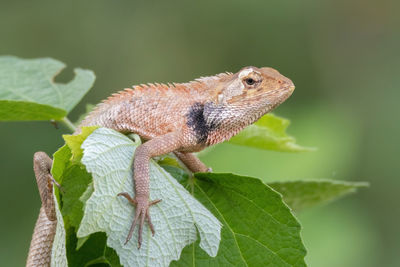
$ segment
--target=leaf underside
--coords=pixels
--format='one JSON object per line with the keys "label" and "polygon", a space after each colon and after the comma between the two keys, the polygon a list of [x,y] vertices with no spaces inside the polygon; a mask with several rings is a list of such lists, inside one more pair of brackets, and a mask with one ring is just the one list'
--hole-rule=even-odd
{"label": "leaf underside", "polygon": [[137,250],[137,232],[135,231],[131,241],[124,245],[133,217],[134,208],[123,198],[117,196],[118,193],[126,191],[133,195],[132,172],[131,168],[134,150],[139,144],[134,142],[127,137],[110,129],[100,128],[92,133],[83,143],[82,147],[84,151],[82,162],[93,176],[94,191],[86,202],[85,206],[84,215],[77,233],[77,237],[83,237],[100,231],[107,233],[107,245],[112,248],[118,253],[121,263],[125,266],[168,266],[171,261],[178,259],[183,248],[196,240],[199,233],[200,237],[200,247],[213,257],[217,254],[220,237],[221,226],[219,221],[181,186],[172,176],[152,161],[150,163],[150,199],[162,199],[162,202],[151,208],[152,221],[155,227],[156,234],[153,238],[147,226],[143,230],[143,240],[141,249]]}
{"label": "leaf underside", "polygon": [[55,195],[59,195],[55,192],[58,189],[54,188],[52,197],[54,197],[56,214],[57,221],[56,232],[53,243],[51,255],[51,266],[64,267],[68,267],[66,252],[66,233],[64,225],[63,217],[59,208],[59,200],[57,196]]}
{"label": "leaf underside", "polygon": [[75,76],[68,84],[54,83],[54,77],[65,67],[64,63],[50,58],[30,59],[23,59],[11,56],[0,56],[0,120],[47,120],[51,119],[58,120],[62,118],[75,107],[75,106],[93,85],[95,78],[93,71],[78,68],[74,70]]}

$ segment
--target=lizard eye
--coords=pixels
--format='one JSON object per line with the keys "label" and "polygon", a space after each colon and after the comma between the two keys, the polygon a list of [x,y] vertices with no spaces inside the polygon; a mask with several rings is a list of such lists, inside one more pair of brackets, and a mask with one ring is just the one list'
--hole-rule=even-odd
{"label": "lizard eye", "polygon": [[248,79],[245,79],[246,84],[249,85],[254,85],[255,84],[255,80],[251,78],[246,78]]}

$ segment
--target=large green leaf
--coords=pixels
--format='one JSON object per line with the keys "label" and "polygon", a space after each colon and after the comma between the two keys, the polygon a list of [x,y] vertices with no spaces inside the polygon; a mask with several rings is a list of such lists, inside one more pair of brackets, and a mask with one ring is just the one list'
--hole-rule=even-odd
{"label": "large green leaf", "polygon": [[270,114],[266,114],[256,122],[246,128],[238,134],[230,139],[228,143],[237,145],[248,146],[262,149],[286,152],[292,152],[311,151],[315,148],[304,147],[297,144],[296,145],[295,138],[287,134],[286,130],[290,123],[289,120]]}
{"label": "large green leaf", "polygon": [[62,213],[68,220],[68,224],[78,229],[80,223],[83,216],[83,203],[80,198],[87,188],[92,179],[90,174],[86,171],[85,167],[80,164],[75,164],[71,163],[66,169],[63,175],[63,180],[62,187],[65,192],[63,195],[63,200]]}
{"label": "large green leaf", "polygon": [[64,145],[56,151],[53,155],[53,162],[51,172],[53,177],[57,182],[61,184],[62,182],[63,174],[65,170],[68,166],[72,155],[70,148],[66,145]]}
{"label": "large green leaf", "polygon": [[62,207],[61,211],[66,222],[67,228],[72,226],[73,227],[78,228],[83,215],[83,206],[84,202],[79,199],[87,189],[89,184],[92,180],[91,176],[80,162],[72,159],[81,156],[82,152],[79,145],[75,141],[80,140],[83,142],[84,138],[82,136],[86,137],[96,128],[90,127],[84,127],[84,130],[78,135],[74,135],[72,139],[70,135],[64,135],[64,139],[71,141],[59,149],[53,156],[52,174],[54,179],[61,185],[62,197]]}
{"label": "large green leaf", "polygon": [[25,101],[5,100],[0,100],[0,120],[7,121],[15,121],[22,120],[26,121],[37,120],[60,120],[68,114],[65,110],[47,105]]}
{"label": "large green leaf", "polygon": [[83,155],[83,150],[81,146],[83,142],[94,130],[98,128],[98,126],[91,126],[87,127],[82,127],[80,134],[72,135],[63,135],[63,137],[66,143],[70,149],[73,157],[70,159],[76,163],[80,162],[81,159]]}
{"label": "large green leaf", "polygon": [[94,191],[86,202],[84,210],[84,215],[77,233],[77,237],[82,237],[98,232],[105,232],[107,236],[107,245],[115,250],[119,256],[121,264],[125,266],[168,266],[171,261],[178,259],[183,248],[196,240],[198,232],[200,236],[200,247],[211,256],[216,256],[219,247],[221,226],[219,221],[181,186],[172,176],[152,161],[150,163],[150,199],[163,199],[162,202],[152,207],[150,211],[155,228],[156,233],[153,238],[147,226],[143,229],[143,240],[141,250],[137,249],[137,234],[136,230],[131,241],[124,245],[124,241],[128,233],[133,217],[134,207],[123,198],[117,196],[118,193],[125,191],[133,193],[132,172],[132,163],[134,151],[139,144],[119,133],[105,128],[98,128],[82,143],[83,153],[82,162],[93,176]]}
{"label": "large green leaf", "polygon": [[258,179],[230,174],[197,173],[194,182],[188,179],[187,186],[192,189],[195,197],[211,211],[223,223],[221,242],[219,252],[215,258],[210,258],[195,245],[185,248],[179,261],[172,264],[172,266],[299,266],[305,266],[304,259],[306,252],[300,236],[300,225],[282,200],[281,196]]}
{"label": "large green leaf", "polygon": [[84,244],[77,249],[77,244],[78,240],[74,231],[74,228],[69,228],[69,230],[67,233],[67,254],[68,262],[69,266],[91,266],[97,264],[105,264],[99,266],[106,266],[117,267],[122,266],[119,261],[119,257],[114,250],[106,246],[106,234],[101,232],[93,234],[89,236]]}
{"label": "large green leaf", "polygon": [[61,62],[50,58],[30,59],[23,59],[11,56],[0,56],[0,120],[47,120],[52,119],[59,120],[63,118],[67,113],[71,111],[92,86],[96,77],[92,71],[78,68],[74,70],[75,76],[68,84],[55,83],[54,78],[66,65]]}
{"label": "large green leaf", "polygon": [[298,211],[312,206],[329,202],[348,194],[355,192],[359,188],[368,186],[368,183],[362,182],[351,182],[323,179],[317,180],[302,180],[296,181],[274,182],[267,184],[282,194],[284,200],[293,210]]}

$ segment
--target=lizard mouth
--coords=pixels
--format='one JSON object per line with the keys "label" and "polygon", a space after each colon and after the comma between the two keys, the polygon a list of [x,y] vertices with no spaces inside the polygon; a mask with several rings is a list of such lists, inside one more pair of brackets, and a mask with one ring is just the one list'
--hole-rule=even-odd
{"label": "lizard mouth", "polygon": [[269,111],[273,109],[277,106],[284,102],[285,100],[291,96],[294,91],[295,87],[293,83],[290,81],[291,82],[286,84],[286,85],[270,91],[265,95],[264,96],[266,99],[268,103],[268,109]]}
{"label": "lizard mouth", "polygon": [[288,86],[288,90],[291,92],[289,93],[293,93],[294,89],[295,91],[295,86],[291,80]]}
{"label": "lizard mouth", "polygon": [[280,82],[282,85],[281,89],[282,89],[291,93],[294,91],[295,87],[294,83],[288,78],[287,78],[283,76],[282,80],[280,80]]}
{"label": "lizard mouth", "polygon": [[[287,83],[283,86],[279,87],[274,90],[268,91],[266,95],[268,97],[280,99],[283,101],[288,97],[294,92],[295,88],[294,84],[290,81],[291,82],[285,82]],[[283,98],[285,99],[282,99]]]}
{"label": "lizard mouth", "polygon": [[278,90],[281,92],[281,96],[279,97],[280,103],[281,103],[287,99],[287,98],[291,96],[295,89],[295,87],[293,83],[291,81],[290,84],[289,84],[281,89],[282,90]]}

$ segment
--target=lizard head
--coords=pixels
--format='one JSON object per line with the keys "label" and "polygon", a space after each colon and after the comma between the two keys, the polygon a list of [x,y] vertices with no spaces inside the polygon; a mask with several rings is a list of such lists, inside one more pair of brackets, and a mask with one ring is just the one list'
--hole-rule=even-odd
{"label": "lizard head", "polygon": [[245,127],[251,124],[283,102],[291,95],[294,90],[294,85],[291,80],[282,75],[277,71],[271,68],[246,67],[234,74],[224,74],[217,76],[219,78],[213,87],[214,95],[213,100],[205,103],[203,108],[202,117],[204,120],[204,128],[198,127],[198,129],[204,129],[202,137],[198,140],[206,140],[207,145],[215,144],[228,139],[237,133]]}
{"label": "lizard head", "polygon": [[211,100],[206,100],[204,104],[197,102],[191,106],[187,115],[188,119],[187,124],[195,133],[199,143],[210,145],[218,143],[228,139],[237,133],[245,127],[251,124],[283,102],[291,95],[294,90],[294,85],[291,80],[282,75],[277,71],[271,68],[245,67],[235,74],[229,73],[224,73],[211,77],[207,77],[197,80],[209,87],[211,94]]}
{"label": "lizard head", "polygon": [[265,113],[269,111],[286,100],[291,95],[295,88],[293,82],[274,69],[266,67],[260,68],[250,66],[243,68],[238,72],[225,81],[223,81],[223,85],[217,97],[217,102],[221,104],[225,103],[229,105],[247,104],[252,106],[256,105],[259,107],[264,106],[265,110]]}

